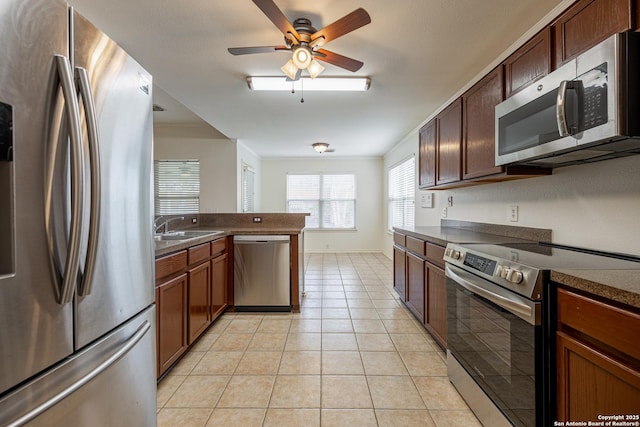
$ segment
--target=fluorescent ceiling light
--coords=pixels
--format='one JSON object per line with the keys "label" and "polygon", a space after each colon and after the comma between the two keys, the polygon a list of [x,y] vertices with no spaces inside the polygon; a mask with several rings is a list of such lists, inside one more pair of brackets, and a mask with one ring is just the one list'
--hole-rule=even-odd
{"label": "fluorescent ceiling light", "polygon": [[365,91],[369,89],[371,82],[370,78],[366,77],[362,78],[334,77],[320,77],[313,79],[302,77],[296,81],[289,80],[283,76],[281,77],[248,77],[247,81],[250,89],[258,91],[292,91],[292,89],[296,91],[300,90],[309,91]]}

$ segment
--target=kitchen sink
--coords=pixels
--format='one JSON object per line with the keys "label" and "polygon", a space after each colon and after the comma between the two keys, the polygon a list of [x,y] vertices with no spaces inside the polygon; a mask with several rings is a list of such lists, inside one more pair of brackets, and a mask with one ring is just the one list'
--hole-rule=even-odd
{"label": "kitchen sink", "polygon": [[211,235],[220,234],[224,231],[213,230],[215,231],[196,231],[192,230],[190,231],[176,231],[168,232],[160,234],[155,234],[153,238],[157,241],[166,241],[187,240],[200,237]]}

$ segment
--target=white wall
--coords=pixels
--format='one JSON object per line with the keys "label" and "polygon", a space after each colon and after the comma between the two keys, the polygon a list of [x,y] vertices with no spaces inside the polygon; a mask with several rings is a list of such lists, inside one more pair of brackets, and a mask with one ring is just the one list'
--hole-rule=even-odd
{"label": "white wall", "polygon": [[201,189],[200,212],[204,213],[225,212],[236,212],[238,204],[237,161],[237,145],[235,141],[219,138],[208,126],[155,124],[154,129],[154,159],[200,159]]}
{"label": "white wall", "polygon": [[383,184],[383,158],[337,158],[324,153],[323,157],[301,158],[263,159],[260,180],[262,196],[262,211],[267,212],[284,212],[286,208],[286,173],[355,173],[357,189],[356,214],[356,231],[319,231],[305,230],[305,252],[317,252],[382,251],[384,247]]}
{"label": "white wall", "polygon": [[[640,256],[640,155],[590,164],[554,169],[553,175],[509,182],[488,184],[459,189],[434,191],[434,208],[429,209],[416,206],[416,226],[439,225],[442,214],[442,208],[447,206],[447,198],[453,195],[453,207],[447,207],[447,219],[552,229],[555,243],[601,250],[626,253]],[[385,167],[418,149],[418,136],[417,132],[405,139],[385,156]],[[519,222],[509,222],[509,209],[511,205],[519,205]],[[391,236],[387,235],[385,241],[385,254],[391,254]],[[418,201],[420,191],[416,191]]]}

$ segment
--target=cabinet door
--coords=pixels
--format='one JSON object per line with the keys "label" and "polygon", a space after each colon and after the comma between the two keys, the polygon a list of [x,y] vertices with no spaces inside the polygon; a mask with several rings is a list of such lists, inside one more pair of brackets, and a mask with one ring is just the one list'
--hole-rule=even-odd
{"label": "cabinet door", "polygon": [[463,95],[464,121],[463,159],[464,168],[463,179],[473,178],[501,173],[504,168],[495,165],[495,106],[501,102],[504,98],[503,68],[499,66],[477,83]]}
{"label": "cabinet door", "polygon": [[227,265],[228,261],[228,256],[226,253],[215,258],[211,262],[211,320],[213,320],[221,314],[227,306],[226,301],[226,294],[228,275],[228,269]]}
{"label": "cabinet door", "polygon": [[187,274],[182,274],[174,279],[164,283],[156,287],[157,339],[157,360],[158,376],[165,372],[184,352],[187,347]]}
{"label": "cabinet door", "polygon": [[635,9],[631,7],[631,0],[580,0],[557,19],[552,28],[555,36],[555,59],[554,70],[579,54],[587,50],[611,35],[631,29],[633,20],[630,12]]}
{"label": "cabinet door", "polygon": [[461,181],[461,160],[462,124],[462,99],[457,99],[437,116],[438,122],[437,166],[437,177],[436,184],[442,184]]}
{"label": "cabinet door", "polygon": [[507,58],[504,63],[505,75],[505,94],[506,98],[526,87],[533,82],[546,75],[551,71],[551,41],[550,28],[547,27],[536,35],[525,44]]}
{"label": "cabinet door", "polygon": [[425,263],[425,274],[427,278],[426,285],[426,306],[425,325],[431,334],[442,347],[446,349],[447,333],[447,323],[446,319],[447,313],[446,280],[444,270],[428,263]]}
{"label": "cabinet door", "polygon": [[408,252],[407,255],[407,280],[406,303],[409,308],[421,322],[424,322],[425,316],[424,310],[425,306],[425,262],[420,258]]}
{"label": "cabinet door", "polygon": [[433,119],[420,129],[419,136],[419,186],[422,188],[436,185],[436,158],[437,136],[437,120]]}
{"label": "cabinet door", "polygon": [[188,337],[190,345],[202,333],[211,322],[210,307],[211,262],[206,262],[188,271]]}
{"label": "cabinet door", "polygon": [[628,366],[623,365],[614,359],[594,348],[562,332],[557,332],[557,350],[558,404],[557,420],[562,421],[585,421],[592,420],[597,421],[599,415],[610,414],[625,415],[638,413],[640,398],[640,372]]}
{"label": "cabinet door", "polygon": [[394,288],[397,293],[402,301],[405,301],[406,287],[406,255],[405,251],[398,247],[394,246]]}

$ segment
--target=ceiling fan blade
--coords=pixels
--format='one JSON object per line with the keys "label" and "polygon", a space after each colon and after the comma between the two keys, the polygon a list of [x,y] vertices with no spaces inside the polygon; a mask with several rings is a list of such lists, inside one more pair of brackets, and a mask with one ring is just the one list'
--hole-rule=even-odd
{"label": "ceiling fan blade", "polygon": [[241,55],[262,53],[266,53],[287,50],[289,49],[285,46],[262,46],[258,47],[246,47],[232,48],[228,48],[229,53],[233,55]]}
{"label": "ceiling fan blade", "polygon": [[320,49],[316,52],[320,55],[314,56],[319,60],[335,65],[353,72],[357,71],[364,65],[363,62],[329,51],[322,49]]}
{"label": "ceiling fan blade", "polygon": [[324,37],[324,41],[320,41],[320,45],[324,44],[370,23],[371,19],[368,13],[363,8],[359,8],[349,14],[318,31],[311,36],[311,40],[316,40],[317,38]]}
{"label": "ceiling fan blade", "polygon": [[274,0],[252,0],[285,36],[286,36],[289,31],[297,40],[300,40],[300,36],[292,25],[283,13],[273,1]]}

